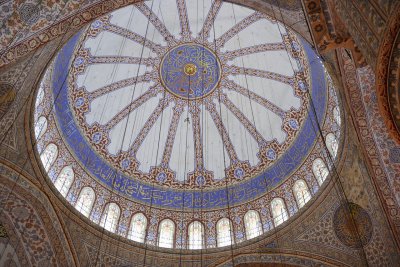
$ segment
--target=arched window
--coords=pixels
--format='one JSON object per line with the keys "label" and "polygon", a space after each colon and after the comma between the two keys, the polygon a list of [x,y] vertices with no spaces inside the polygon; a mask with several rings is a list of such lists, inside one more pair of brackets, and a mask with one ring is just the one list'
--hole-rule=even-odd
{"label": "arched window", "polygon": [[334,119],[338,126],[342,125],[341,124],[340,110],[338,106],[337,106],[333,109],[333,113]]}
{"label": "arched window", "polygon": [[312,167],[313,173],[319,184],[320,186],[324,182],[327,177],[329,173],[328,169],[325,164],[323,160],[320,158],[318,158],[314,160]]}
{"label": "arched window", "polygon": [[47,129],[47,120],[44,116],[40,116],[42,117],[39,117],[35,124],[34,130],[36,139],[40,139],[46,131]]}
{"label": "arched window", "polygon": [[56,145],[52,143],[50,143],[50,145],[49,143],[43,152],[42,152],[40,156],[43,166],[46,171],[49,171],[50,168],[56,159],[58,154],[58,149]]}
{"label": "arched window", "polygon": [[189,249],[199,249],[203,248],[204,238],[204,228],[202,224],[198,221],[195,221],[191,223],[188,228],[188,235]]}
{"label": "arched window", "polygon": [[217,246],[220,247],[231,245],[233,240],[233,235],[232,226],[230,220],[227,218],[221,218],[217,223]]}
{"label": "arched window", "polygon": [[275,226],[277,226],[279,225],[288,219],[288,214],[285,205],[284,201],[280,198],[275,198],[271,201],[271,205],[272,213],[273,217]]}
{"label": "arched window", "polygon": [[115,232],[120,215],[120,209],[118,205],[114,203],[109,203],[104,210],[101,220],[101,221],[100,225],[110,232]]}
{"label": "arched window", "polygon": [[303,207],[311,198],[311,195],[307,186],[306,182],[303,180],[297,180],[294,185],[293,187],[293,191],[299,208]]}
{"label": "arched window", "polygon": [[36,99],[35,106],[36,107],[40,105],[44,98],[44,95],[43,82],[40,86],[40,87],[38,91]]}
{"label": "arched window", "polygon": [[169,248],[173,248],[175,232],[175,226],[172,220],[168,219],[165,219],[160,223],[159,228],[158,245],[161,247]]}
{"label": "arched window", "polygon": [[92,209],[95,198],[95,194],[94,190],[90,187],[84,187],[81,191],[79,195],[78,199],[75,205],[75,208],[84,215],[84,216],[89,217],[90,213]]}
{"label": "arched window", "polygon": [[128,233],[128,238],[135,241],[144,243],[146,231],[147,223],[147,219],[144,214],[140,213],[138,213],[133,216],[131,221],[129,235]]}
{"label": "arched window", "polygon": [[61,171],[54,183],[54,185],[61,194],[62,196],[66,197],[69,190],[71,186],[74,179],[74,172],[71,166],[65,166]]}
{"label": "arched window", "polygon": [[246,234],[246,238],[249,239],[256,237],[262,234],[262,227],[260,217],[258,212],[254,210],[250,210],[245,214],[244,219]]}
{"label": "arched window", "polygon": [[338,149],[338,145],[339,145],[337,140],[334,134],[332,133],[328,133],[326,137],[326,145],[328,149],[328,150],[333,158],[336,158],[337,153]]}

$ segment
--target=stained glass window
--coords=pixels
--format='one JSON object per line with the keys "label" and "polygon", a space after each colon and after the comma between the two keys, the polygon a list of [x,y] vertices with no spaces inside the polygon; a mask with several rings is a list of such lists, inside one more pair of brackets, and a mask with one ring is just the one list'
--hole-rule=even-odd
{"label": "stained glass window", "polygon": [[137,213],[132,217],[129,234],[128,233],[128,238],[135,241],[143,243],[145,238],[147,223],[147,219],[144,215],[143,213]]}
{"label": "stained glass window", "polygon": [[52,143],[50,143],[50,145],[49,143],[43,152],[42,152],[40,156],[43,166],[46,171],[49,171],[50,168],[56,159],[58,154],[58,149],[56,145]]}
{"label": "stained glass window", "polygon": [[35,106],[36,107],[40,105],[44,98],[44,95],[43,82],[40,86],[40,87],[38,91],[36,99]]}
{"label": "stained glass window", "polygon": [[[296,205],[285,196],[294,196],[299,207],[303,206],[318,189],[316,181],[294,184],[291,177],[302,177],[304,169],[312,169],[319,184],[326,180],[331,165],[319,159],[313,163],[314,157],[322,157],[321,148],[301,139],[312,125],[306,124],[310,115],[306,94],[298,94],[298,91],[320,92],[314,98],[318,117],[327,118],[322,129],[324,133],[333,133],[326,138],[330,154],[336,156],[340,133],[340,107],[333,89],[332,81],[326,71],[320,83],[306,84],[313,72],[322,74],[324,70],[320,60],[307,43],[274,19],[257,11],[222,1],[209,1],[199,10],[206,16],[199,16],[197,1],[181,0],[163,0],[153,4],[160,7],[155,13],[151,10],[152,2],[128,5],[94,21],[68,41],[67,46],[77,49],[61,49],[42,80],[36,99],[32,129],[37,141],[37,149],[44,167],[60,192],[84,215],[108,229],[132,240],[156,246],[198,249],[206,247],[225,246],[258,236],[284,221],[295,211]],[[263,182],[264,177],[273,176],[284,161],[291,163],[275,177],[271,188],[285,188],[275,195],[286,197],[271,203],[269,186],[261,189],[254,194],[244,194],[239,201],[246,204],[231,221],[227,214],[215,219],[215,209],[229,210],[228,202],[215,206],[221,193],[225,191],[225,181],[239,181],[231,185],[233,190],[254,191],[254,186]],[[103,183],[105,173],[112,175],[117,173],[120,184],[133,183],[144,190],[151,184],[157,184],[157,194],[146,198],[137,193],[117,200],[103,207],[102,197],[111,194],[126,194],[126,188]],[[211,201],[185,202],[185,209],[202,208],[204,221],[196,217],[196,221],[181,219],[181,211],[174,209],[181,204],[182,184],[185,179],[191,182],[186,185],[185,199],[195,199],[199,193]],[[75,82],[69,83],[62,95],[58,93],[64,79],[50,79],[66,76]],[[287,158],[287,148],[300,148],[305,154]],[[283,149],[264,145],[277,141]],[[76,198],[74,190],[82,185],[91,187],[83,187]],[[141,209],[143,205],[153,205],[152,211]],[[256,200],[265,204],[264,208],[251,203]],[[67,170],[61,171],[69,163],[74,170]],[[168,10],[168,14],[160,14],[161,9]],[[306,62],[313,58],[312,68]],[[288,44],[294,51],[285,51]],[[94,164],[87,164],[88,157]]]}
{"label": "stained glass window", "polygon": [[36,139],[40,139],[46,131],[47,129],[47,123],[48,125],[47,119],[43,116],[42,116],[36,121],[34,129]]}
{"label": "stained glass window", "polygon": [[199,249],[203,248],[204,236],[204,229],[202,223],[199,222],[199,221],[195,221],[191,223],[188,228],[188,235],[189,249]]}
{"label": "stained glass window", "polygon": [[171,248],[173,248],[175,231],[175,226],[173,222],[169,219],[165,219],[160,223],[159,228],[159,232],[158,243],[160,247]]}
{"label": "stained glass window", "polygon": [[339,145],[335,135],[332,133],[328,133],[326,137],[326,145],[329,151],[333,158],[336,158],[338,149],[338,145]]}
{"label": "stained glass window", "polygon": [[221,218],[217,223],[217,246],[220,247],[231,245],[233,241],[233,235],[231,223],[229,219],[227,218]]}
{"label": "stained glass window", "polygon": [[66,197],[67,194],[71,186],[74,179],[74,172],[71,166],[65,166],[61,171],[59,175],[55,181],[54,184],[58,191],[60,192],[62,196]]}
{"label": "stained glass window", "polygon": [[288,214],[285,205],[284,201],[280,198],[275,198],[271,201],[271,205],[272,213],[273,217],[275,226],[277,226],[279,225],[288,219]]}
{"label": "stained glass window", "polygon": [[293,187],[293,191],[299,208],[303,207],[311,198],[311,195],[306,183],[304,180],[297,180],[294,185]]}
{"label": "stained glass window", "polygon": [[115,232],[120,215],[120,210],[119,206],[115,203],[109,203],[104,210],[100,225],[110,232]]}
{"label": "stained glass window", "polygon": [[258,212],[254,210],[250,210],[245,214],[244,219],[246,234],[247,239],[250,239],[258,236],[262,234],[262,227],[260,217]]}
{"label": "stained glass window", "polygon": [[318,158],[314,160],[312,167],[313,173],[319,184],[320,186],[324,182],[327,177],[329,173],[329,172],[324,162],[321,158]]}
{"label": "stained glass window", "polygon": [[341,124],[340,110],[338,106],[337,106],[333,109],[333,113],[334,119],[338,126],[342,125]]}
{"label": "stained glass window", "polygon": [[78,199],[75,205],[75,208],[84,215],[84,216],[89,217],[90,213],[92,209],[95,198],[95,194],[94,190],[90,187],[84,187],[81,191],[79,195]]}

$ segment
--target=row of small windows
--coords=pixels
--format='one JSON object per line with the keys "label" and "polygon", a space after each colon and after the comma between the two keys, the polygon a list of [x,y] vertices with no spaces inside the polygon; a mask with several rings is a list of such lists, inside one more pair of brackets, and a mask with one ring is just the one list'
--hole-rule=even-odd
{"label": "row of small windows", "polygon": [[[116,232],[121,212],[119,206],[115,203],[110,203],[106,205],[100,220],[100,225],[110,232]],[[169,248],[174,248],[175,229],[175,225],[173,221],[169,219],[165,219],[159,223],[158,236],[158,246]],[[129,239],[139,242],[144,242],[147,228],[147,219],[145,215],[141,213],[137,213],[132,218],[128,236]],[[249,239],[259,236],[263,233],[263,229],[258,211],[250,210],[245,214],[244,219],[246,238]],[[75,204],[75,208],[88,218],[92,210],[95,199],[95,191],[90,187],[83,187]],[[222,218],[216,223],[217,241],[217,246],[221,247],[233,244],[233,234],[231,221],[227,218]],[[188,249],[200,249],[204,247],[204,227],[202,223],[198,221],[194,221],[188,227]],[[54,183],[60,194],[66,197],[71,186],[74,180],[74,172],[72,166],[65,166],[60,172]],[[274,198],[270,204],[274,225],[278,226],[288,219],[289,217],[284,200],[280,198]],[[297,180],[293,186],[293,193],[297,202],[298,208],[302,208],[311,198],[311,194],[309,188],[304,180]],[[51,142],[43,151],[40,156],[44,169],[48,172],[58,155],[58,147]],[[314,160],[312,167],[313,173],[320,186],[324,182],[330,172],[321,157]],[[336,138],[328,137],[330,133],[326,137],[328,149],[332,156],[336,158],[337,148]]]}

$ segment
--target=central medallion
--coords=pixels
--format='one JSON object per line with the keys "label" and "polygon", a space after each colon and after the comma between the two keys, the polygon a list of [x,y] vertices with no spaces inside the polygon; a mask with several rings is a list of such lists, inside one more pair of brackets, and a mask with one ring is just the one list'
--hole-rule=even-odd
{"label": "central medallion", "polygon": [[206,47],[195,43],[187,43],[172,48],[166,53],[162,60],[160,68],[160,74],[162,83],[166,90],[178,97],[191,100],[204,97],[212,93],[219,83],[221,76],[221,68],[219,60],[215,53]]}
{"label": "central medallion", "polygon": [[193,63],[189,63],[185,65],[184,70],[185,74],[191,76],[193,76],[195,73],[196,75],[197,69],[196,65],[192,64]]}

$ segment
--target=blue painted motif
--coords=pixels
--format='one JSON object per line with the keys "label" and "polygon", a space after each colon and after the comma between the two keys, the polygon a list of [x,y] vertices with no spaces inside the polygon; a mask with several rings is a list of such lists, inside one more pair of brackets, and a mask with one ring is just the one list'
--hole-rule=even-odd
{"label": "blue painted motif", "polygon": [[[128,176],[116,170],[100,157],[82,135],[73,117],[73,109],[69,102],[67,77],[70,64],[74,54],[74,49],[79,39],[81,32],[70,39],[57,56],[52,79],[53,96],[58,96],[55,100],[55,111],[58,127],[70,149],[88,172],[108,187],[133,200],[162,208],[183,209],[181,208],[208,209],[224,208],[228,205],[235,205],[255,199],[263,195],[270,189],[279,184],[302,164],[304,157],[309,154],[317,137],[316,128],[316,119],[313,112],[308,113],[298,134],[296,139],[283,155],[268,169],[264,173],[236,185],[213,190],[195,191],[181,191],[163,187],[158,187]],[[302,40],[302,44],[305,50],[310,67],[312,86],[311,94],[318,120],[322,124],[326,110],[327,94],[327,86],[325,82],[324,69],[311,47],[306,41]]]}
{"label": "blue painted motif", "polygon": [[128,159],[125,159],[121,161],[121,168],[125,170],[128,169],[131,163],[132,162]]}
{"label": "blue painted motif", "polygon": [[276,158],[276,153],[274,149],[268,149],[266,153],[267,158],[270,160],[275,160]]}
{"label": "blue painted motif", "polygon": [[239,178],[238,179],[242,178],[244,174],[244,170],[242,168],[238,168],[234,170],[234,174],[235,178]]}
{"label": "blue painted motif", "polygon": [[75,105],[77,108],[81,107],[84,103],[84,99],[81,97],[80,97],[76,99]]}
{"label": "blue painted motif", "polygon": [[204,186],[206,181],[205,180],[204,176],[197,176],[196,179],[196,184],[201,187],[202,186]]}
{"label": "blue painted motif", "polygon": [[167,177],[165,173],[162,172],[158,174],[156,178],[157,181],[161,183],[164,183]]}
{"label": "blue painted motif", "polygon": [[96,29],[101,27],[103,24],[100,20],[98,20],[94,21],[91,25],[91,27]]}
{"label": "blue painted motif", "polygon": [[100,143],[102,137],[102,133],[101,132],[97,132],[92,135],[92,139],[93,143],[97,144]]}
{"label": "blue painted motif", "polygon": [[166,89],[173,94],[184,99],[193,99],[203,97],[211,93],[217,87],[221,74],[220,64],[214,53],[207,48],[203,46],[195,44],[184,44],[170,50],[164,57],[161,66],[160,70],[163,84]]}
{"label": "blue painted motif", "polygon": [[297,130],[299,126],[297,120],[295,119],[290,119],[289,121],[289,125],[292,129]]}
{"label": "blue painted motif", "polygon": [[77,67],[78,67],[84,63],[84,59],[82,57],[78,57],[75,59],[74,66]]}
{"label": "blue painted motif", "polygon": [[303,81],[299,81],[298,84],[299,87],[301,91],[305,92],[307,89],[307,88]]}

